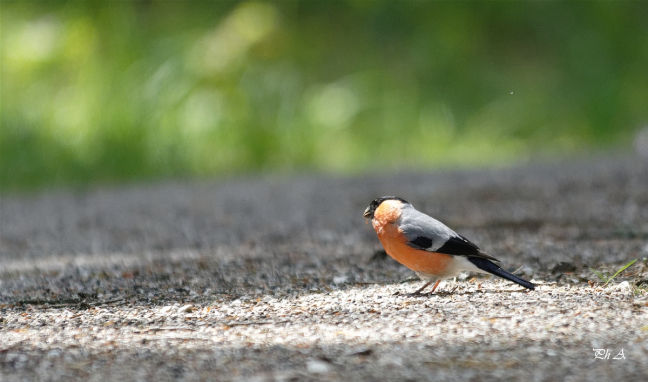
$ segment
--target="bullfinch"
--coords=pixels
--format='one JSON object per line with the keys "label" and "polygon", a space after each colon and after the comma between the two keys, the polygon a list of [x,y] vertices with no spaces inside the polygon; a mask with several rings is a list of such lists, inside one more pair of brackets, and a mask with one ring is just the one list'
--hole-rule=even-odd
{"label": "bullfinch", "polygon": [[364,212],[363,216],[371,220],[373,226],[387,254],[416,273],[423,280],[428,282],[412,295],[417,295],[433,282],[437,281],[432,290],[434,292],[442,279],[452,278],[463,271],[472,271],[493,274],[516,283],[528,289],[533,290],[535,285],[517,276],[505,271],[496,264],[500,261],[487,254],[474,244],[439,221],[417,210],[408,202],[401,198],[393,196],[385,196],[373,200]]}

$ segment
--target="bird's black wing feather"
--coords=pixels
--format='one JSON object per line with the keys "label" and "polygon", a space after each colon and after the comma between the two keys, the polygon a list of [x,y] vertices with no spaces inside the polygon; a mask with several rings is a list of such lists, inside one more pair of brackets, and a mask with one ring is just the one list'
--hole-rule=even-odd
{"label": "bird's black wing feather", "polygon": [[433,243],[433,240],[427,237],[423,236],[419,236],[412,240],[407,242],[408,245],[414,248],[418,249],[427,250],[432,247]]}
{"label": "bird's black wing feather", "polygon": [[461,236],[453,236],[448,240],[438,249],[435,252],[453,255],[471,256],[479,256],[481,252],[478,246]]}
{"label": "bird's black wing feather", "polygon": [[483,258],[493,261],[500,261],[479,249],[479,247],[461,235],[450,237],[440,248],[438,248],[435,252],[454,255]]}

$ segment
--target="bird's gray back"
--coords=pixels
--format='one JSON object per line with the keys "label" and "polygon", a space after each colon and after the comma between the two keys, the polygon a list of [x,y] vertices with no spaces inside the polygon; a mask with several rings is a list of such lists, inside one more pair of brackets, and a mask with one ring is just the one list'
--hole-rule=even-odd
{"label": "bird's gray back", "polygon": [[417,210],[412,206],[408,204],[403,206],[402,213],[399,222],[399,228],[408,239],[409,241],[413,241],[418,237],[424,237],[432,240],[432,245],[426,250],[433,251],[440,248],[451,237],[459,235],[439,221]]}

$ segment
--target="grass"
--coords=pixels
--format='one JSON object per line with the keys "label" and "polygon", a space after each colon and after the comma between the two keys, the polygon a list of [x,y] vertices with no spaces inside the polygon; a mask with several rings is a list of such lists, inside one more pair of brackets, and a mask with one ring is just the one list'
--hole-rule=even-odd
{"label": "grass", "polygon": [[638,259],[634,259],[619,269],[614,275],[610,276],[608,276],[605,272],[601,271],[598,271],[592,268],[589,269],[596,274],[604,283],[603,287],[604,286],[608,284],[617,276],[622,272],[634,264]]}

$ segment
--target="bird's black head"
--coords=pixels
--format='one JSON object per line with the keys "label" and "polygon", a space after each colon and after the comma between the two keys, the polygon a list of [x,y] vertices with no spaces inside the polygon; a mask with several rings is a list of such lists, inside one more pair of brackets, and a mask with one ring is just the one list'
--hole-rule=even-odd
{"label": "bird's black head", "polygon": [[368,218],[373,218],[376,210],[380,205],[382,203],[387,200],[397,200],[402,202],[403,203],[410,203],[405,200],[399,197],[393,196],[385,196],[374,199],[370,204],[365,210],[363,216],[363,217]]}

